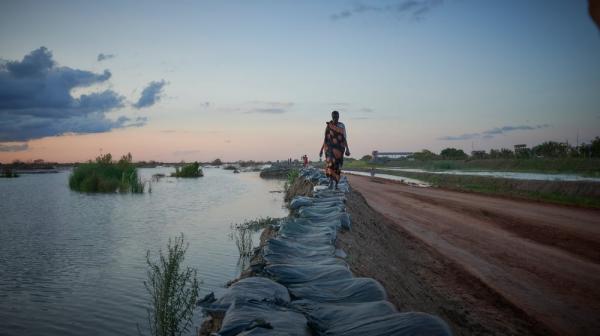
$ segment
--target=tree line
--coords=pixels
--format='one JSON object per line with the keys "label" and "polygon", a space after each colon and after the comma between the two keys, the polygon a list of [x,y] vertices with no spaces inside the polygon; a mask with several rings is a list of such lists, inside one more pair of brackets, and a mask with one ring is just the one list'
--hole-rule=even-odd
{"label": "tree line", "polygon": [[[489,152],[485,151],[473,151],[470,155],[466,153],[461,149],[453,148],[445,148],[438,154],[426,149],[412,154],[412,158],[423,161],[432,160],[455,160],[478,159],[517,159],[540,158],[600,158],[600,137],[596,137],[589,143],[582,143],[575,146],[569,144],[552,141],[548,141],[530,148],[519,148],[512,150],[507,148],[495,149],[491,149]],[[367,161],[372,161],[372,155],[366,155],[360,160]]]}

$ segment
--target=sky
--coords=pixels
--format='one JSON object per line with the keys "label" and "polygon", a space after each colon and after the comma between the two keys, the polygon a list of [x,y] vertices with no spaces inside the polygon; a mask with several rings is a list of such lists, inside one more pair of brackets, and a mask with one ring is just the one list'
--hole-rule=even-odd
{"label": "sky", "polygon": [[276,0],[266,1],[1,1],[0,6],[0,162],[40,160],[64,162],[85,161],[105,152],[118,156],[130,152],[135,160],[181,161],[236,160],[274,160],[307,156],[316,160],[323,138],[323,130],[332,110],[340,111],[340,120],[346,125],[352,157],[359,158],[374,151],[414,151],[452,147],[468,152],[524,144],[531,146],[547,141],[588,142],[600,133],[600,31],[588,16],[586,0],[489,1],[485,0],[311,1]]}

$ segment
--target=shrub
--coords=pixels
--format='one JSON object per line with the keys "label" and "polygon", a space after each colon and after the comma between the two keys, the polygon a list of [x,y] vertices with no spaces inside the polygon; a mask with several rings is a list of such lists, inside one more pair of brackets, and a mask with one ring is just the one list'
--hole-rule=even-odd
{"label": "shrub", "polygon": [[148,311],[148,320],[151,334],[155,336],[165,336],[182,335],[188,332],[192,322],[193,313],[199,293],[199,283],[197,279],[197,271],[189,267],[184,268],[182,264],[189,244],[184,244],[184,236],[182,234],[173,240],[169,239],[166,256],[160,251],[158,261],[151,261],[150,256],[150,251],[147,252],[148,280],[144,284],[151,298],[151,307]]}
{"label": "shrub", "polygon": [[177,167],[175,173],[172,173],[171,176],[174,177],[190,178],[195,177],[202,177],[203,175],[202,168],[201,170],[200,165],[197,161],[193,163],[185,165],[181,168]]}

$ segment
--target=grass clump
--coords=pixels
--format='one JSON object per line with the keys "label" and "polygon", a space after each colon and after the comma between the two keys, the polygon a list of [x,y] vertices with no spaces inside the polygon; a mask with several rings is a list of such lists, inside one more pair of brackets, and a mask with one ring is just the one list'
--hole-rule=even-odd
{"label": "grass clump", "polygon": [[118,162],[113,162],[111,153],[106,154],[98,156],[95,161],[90,161],[77,166],[73,171],[69,179],[69,187],[73,190],[83,192],[103,192],[108,193],[121,192],[144,193],[144,184],[139,177],[135,166],[132,162],[132,157],[130,153],[123,156]]}
{"label": "grass clump", "polygon": [[277,224],[280,220],[279,218],[266,217],[246,221],[240,224],[231,225],[231,231],[229,235],[232,240],[234,240],[239,252],[241,258],[246,258],[251,256],[254,248],[253,234],[271,225]]}
{"label": "grass clump", "polygon": [[197,177],[201,177],[203,176],[203,172],[198,162],[194,162],[183,166],[181,169],[177,166],[175,172],[171,174],[172,177],[193,178]]}
{"label": "grass clump", "polygon": [[284,190],[287,191],[294,183],[299,176],[299,169],[294,168],[288,171],[286,178],[286,181],[284,185]]}
{"label": "grass clump", "polygon": [[147,254],[148,280],[144,284],[151,298],[151,307],[148,311],[148,319],[151,335],[156,336],[167,336],[182,335],[187,333],[192,323],[193,311],[195,307],[199,292],[199,283],[197,279],[197,271],[189,267],[183,267],[183,263],[187,249],[189,245],[184,243],[184,236],[182,234],[173,240],[169,239],[166,255],[160,250],[158,261],[150,260],[150,250]]}

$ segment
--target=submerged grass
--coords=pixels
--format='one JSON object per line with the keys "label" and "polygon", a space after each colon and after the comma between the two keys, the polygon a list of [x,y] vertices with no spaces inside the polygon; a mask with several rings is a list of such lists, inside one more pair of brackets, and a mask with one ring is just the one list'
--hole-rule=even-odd
{"label": "submerged grass", "polygon": [[138,176],[136,167],[133,165],[131,154],[125,155],[117,162],[113,162],[111,153],[97,157],[95,161],[91,161],[81,164],[74,169],[69,179],[69,187],[73,190],[83,192],[101,192],[108,193],[121,192],[144,193],[144,184]]}
{"label": "submerged grass", "polygon": [[155,336],[170,336],[187,334],[192,323],[192,318],[199,292],[199,283],[197,279],[197,271],[189,267],[184,267],[183,263],[188,246],[184,241],[184,235],[182,234],[173,240],[169,239],[166,254],[160,251],[158,260],[154,261],[150,259],[150,251],[147,252],[148,280],[144,284],[151,298],[151,307],[148,311],[148,321],[151,333]]}
{"label": "submerged grass", "polygon": [[251,256],[254,248],[253,234],[271,225],[277,224],[280,220],[279,218],[266,217],[246,221],[240,224],[231,224],[231,231],[229,234],[230,239],[234,240],[239,252],[240,258],[241,259],[247,258]]}

